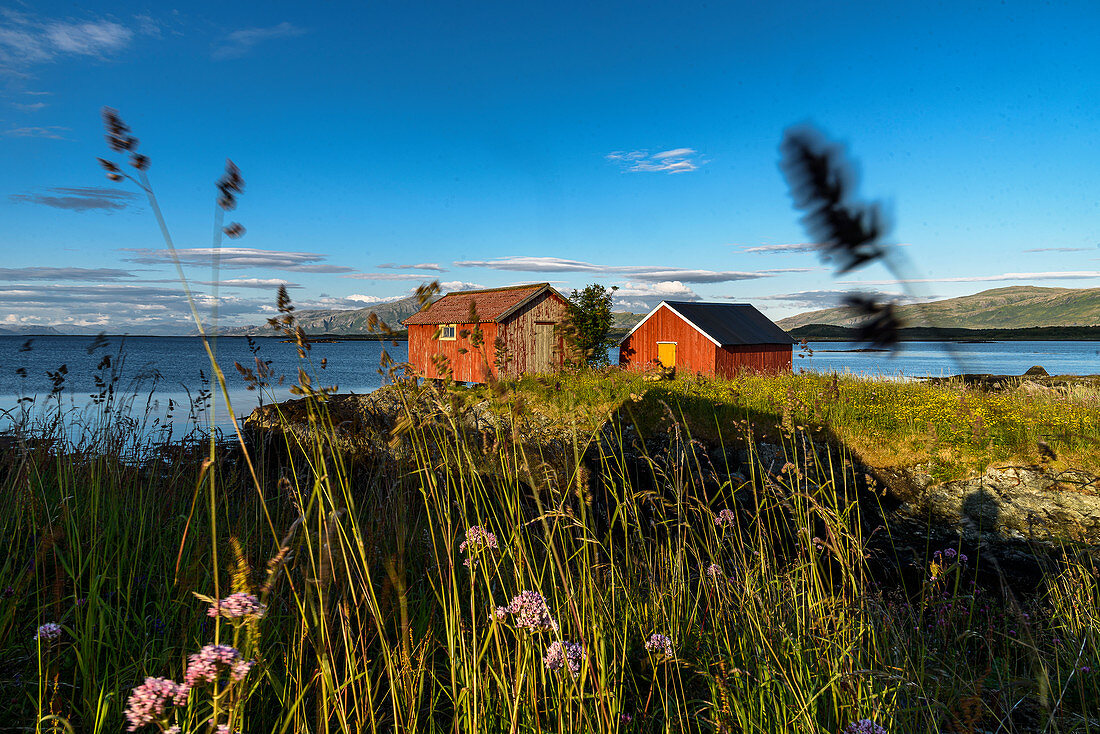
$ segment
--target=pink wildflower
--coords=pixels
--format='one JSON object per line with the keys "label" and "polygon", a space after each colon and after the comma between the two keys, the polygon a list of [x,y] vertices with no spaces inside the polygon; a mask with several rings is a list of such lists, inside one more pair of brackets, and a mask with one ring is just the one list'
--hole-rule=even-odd
{"label": "pink wildflower", "polygon": [[464,564],[472,569],[476,567],[476,554],[485,549],[498,549],[498,544],[495,535],[480,525],[470,526],[466,533],[466,539],[459,545],[459,552],[464,553],[469,549],[470,553],[470,557],[465,560]]}
{"label": "pink wildflower", "polygon": [[722,509],[715,518],[715,525],[723,528],[732,526],[736,520],[734,513],[728,509]]}
{"label": "pink wildflower", "polygon": [[557,632],[559,628],[557,623],[551,616],[544,597],[536,591],[524,590],[513,598],[508,607],[498,608],[496,612],[498,618],[503,618],[502,611],[516,615],[515,623],[517,627],[524,628],[532,632],[547,631]]}
{"label": "pink wildflower", "polygon": [[646,649],[651,652],[656,653],[668,658],[673,658],[673,650],[671,641],[668,636],[658,633],[653,633],[645,644]]}
{"label": "pink wildflower", "polygon": [[711,564],[706,570],[706,575],[713,580],[717,580],[723,576],[723,572],[721,568],[718,564]]}
{"label": "pink wildflower", "polygon": [[220,616],[229,619],[251,618],[256,619],[263,617],[266,612],[266,606],[259,602],[258,598],[253,595],[244,593],[234,593],[222,600],[214,601],[206,614],[210,617],[216,617]]}
{"label": "pink wildflower", "polygon": [[567,666],[572,676],[576,677],[579,673],[583,662],[586,656],[581,644],[565,641],[554,641],[548,647],[544,659],[545,666],[552,671],[557,671]]}
{"label": "pink wildflower", "polygon": [[60,638],[63,630],[59,624],[51,622],[42,625],[38,627],[34,640],[48,643],[55,641]]}
{"label": "pink wildflower", "polygon": [[185,684],[180,684],[168,679],[157,677],[147,677],[144,682],[133,690],[128,700],[125,715],[129,723],[128,731],[132,732],[140,727],[154,722],[161,717],[169,706],[182,706],[186,704],[190,687]]}
{"label": "pink wildflower", "polygon": [[185,676],[185,685],[194,686],[205,682],[214,683],[222,672],[228,671],[233,679],[238,681],[244,678],[254,662],[242,660],[240,652],[231,646],[211,644],[203,647],[201,651],[190,656]]}
{"label": "pink wildflower", "polygon": [[842,734],[887,734],[886,730],[877,724],[871,719],[862,719],[849,723],[842,732]]}

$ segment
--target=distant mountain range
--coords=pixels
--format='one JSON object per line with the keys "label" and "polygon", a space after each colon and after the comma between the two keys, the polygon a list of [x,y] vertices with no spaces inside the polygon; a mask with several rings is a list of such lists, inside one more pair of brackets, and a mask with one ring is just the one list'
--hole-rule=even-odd
{"label": "distant mountain range", "polygon": [[[1040,327],[1079,326],[1100,326],[1100,288],[1083,289],[1013,286],[988,290],[976,294],[919,304],[899,305],[895,309],[905,326],[932,326],[946,328],[981,329],[1020,329]],[[788,331],[812,324],[850,327],[860,323],[861,317],[848,308],[840,307],[814,311],[779,320],[778,325]]]}
{"label": "distant mountain range", "polygon": [[17,335],[21,336],[34,335],[61,335],[69,332],[63,332],[54,327],[37,325],[21,325],[15,328],[9,327],[0,327],[0,335]]}
{"label": "distant mountain range", "polygon": [[[358,336],[370,334],[368,322],[371,313],[395,331],[404,331],[401,321],[419,311],[420,303],[416,296],[383,302],[359,309],[349,310],[312,310],[294,311],[296,322],[310,335]],[[257,335],[255,336],[274,335],[273,329],[266,324],[222,329],[219,334],[230,336]],[[644,315],[618,312],[614,314],[613,330],[626,331],[633,327]]]}
{"label": "distant mountain range", "polygon": [[[295,322],[309,334],[346,335],[367,335],[371,333],[367,322],[372,312],[393,331],[403,331],[401,321],[420,310],[420,300],[415,296],[410,296],[401,299],[377,303],[360,309],[346,310],[333,310],[319,309],[294,311]],[[257,335],[273,335],[277,333],[265,322],[264,324],[221,329],[219,333],[230,336]]]}

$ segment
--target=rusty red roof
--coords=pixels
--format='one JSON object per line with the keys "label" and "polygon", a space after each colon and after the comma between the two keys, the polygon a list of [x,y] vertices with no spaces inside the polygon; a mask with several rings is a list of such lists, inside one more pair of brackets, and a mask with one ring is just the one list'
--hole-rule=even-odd
{"label": "rusty red roof", "polygon": [[500,288],[449,293],[402,322],[406,325],[430,325],[472,323],[471,311],[476,309],[477,323],[499,322],[528,301],[550,288],[550,283],[539,283]]}

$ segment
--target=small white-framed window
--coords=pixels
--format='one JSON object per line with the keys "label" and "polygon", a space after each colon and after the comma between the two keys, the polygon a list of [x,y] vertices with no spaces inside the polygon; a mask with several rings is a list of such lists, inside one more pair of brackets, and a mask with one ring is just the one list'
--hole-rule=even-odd
{"label": "small white-framed window", "polygon": [[439,340],[456,340],[456,324],[445,324],[439,326]]}

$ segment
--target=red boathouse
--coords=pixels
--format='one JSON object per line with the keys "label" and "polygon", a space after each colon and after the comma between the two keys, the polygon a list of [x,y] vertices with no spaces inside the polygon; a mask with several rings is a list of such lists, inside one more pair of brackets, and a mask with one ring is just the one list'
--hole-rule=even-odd
{"label": "red boathouse", "polygon": [[567,317],[567,300],[547,283],[449,293],[403,321],[408,330],[409,362],[422,377],[436,379],[444,377],[448,369],[455,381],[485,383],[490,376],[513,377],[527,373],[548,373],[560,369],[564,361],[565,347],[560,327]]}
{"label": "red boathouse", "polygon": [[731,378],[742,370],[779,372],[791,370],[793,339],[752,305],[702,302],[664,301],[635,326],[619,344],[619,365],[624,368],[645,369],[659,364],[683,372]]}

